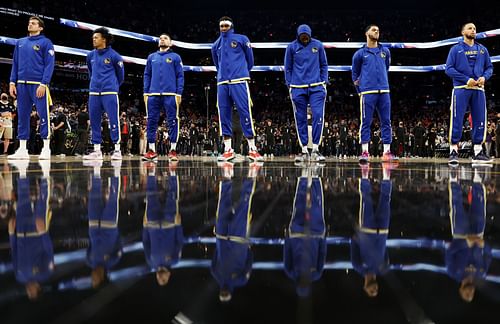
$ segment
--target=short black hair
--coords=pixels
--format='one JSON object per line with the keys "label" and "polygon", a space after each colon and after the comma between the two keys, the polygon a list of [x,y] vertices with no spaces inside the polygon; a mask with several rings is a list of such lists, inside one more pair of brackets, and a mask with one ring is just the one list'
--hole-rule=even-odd
{"label": "short black hair", "polygon": [[172,39],[170,35],[167,33],[162,33],[158,36],[160,37],[162,36],[166,36],[171,40]]}
{"label": "short black hair", "polygon": [[103,27],[99,27],[93,31],[93,34],[99,33],[106,41],[106,46],[110,45],[113,41],[114,40],[113,36],[107,28]]}
{"label": "short black hair", "polygon": [[365,33],[369,31],[371,28],[375,26],[375,27],[379,27],[378,25],[374,24],[369,24],[365,29]]}
{"label": "short black hair", "polygon": [[45,29],[45,25],[43,20],[39,17],[35,16],[32,16],[28,19],[31,20],[37,20],[40,27],[43,27],[41,28]]}
{"label": "short black hair", "polygon": [[467,23],[462,24],[461,29],[461,31],[463,31],[466,25],[471,24],[475,24],[471,22],[465,22]]}

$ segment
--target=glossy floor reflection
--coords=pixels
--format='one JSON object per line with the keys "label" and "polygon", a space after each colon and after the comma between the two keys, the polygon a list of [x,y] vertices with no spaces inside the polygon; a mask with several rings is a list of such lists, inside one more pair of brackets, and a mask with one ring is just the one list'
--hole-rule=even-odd
{"label": "glossy floor reflection", "polygon": [[173,164],[166,161],[147,163],[134,160],[94,162],[70,161],[1,161],[0,186],[0,323],[105,323],[132,320],[143,322],[204,323],[497,323],[500,298],[500,165],[477,167],[465,164],[453,169],[444,163],[359,164],[346,162],[329,162],[324,165],[298,165],[284,160],[255,164],[246,162],[234,164],[190,159]]}

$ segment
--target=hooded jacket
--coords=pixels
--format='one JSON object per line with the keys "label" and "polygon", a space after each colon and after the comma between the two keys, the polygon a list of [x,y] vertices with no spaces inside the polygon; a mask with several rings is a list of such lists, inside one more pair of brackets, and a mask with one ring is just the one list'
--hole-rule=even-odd
{"label": "hooded jacket", "polygon": [[87,63],[90,81],[90,94],[101,94],[104,92],[110,92],[113,94],[118,94],[119,88],[124,80],[124,71],[123,58],[109,46],[103,49],[95,49],[87,54]]}
{"label": "hooded jacket", "polygon": [[226,32],[222,32],[219,38],[214,43],[211,49],[213,61],[217,71],[217,80],[218,84],[229,83],[236,81],[250,80],[250,71],[253,67],[254,63],[253,50],[252,52],[251,44],[247,36],[234,33],[234,29],[232,28]]}
{"label": "hooded jacket", "polygon": [[164,52],[158,51],[149,55],[144,72],[144,94],[155,95],[182,95],[184,84],[184,75],[182,61],[180,56],[172,51],[170,50]]}
{"label": "hooded jacket", "polygon": [[450,50],[446,63],[445,73],[453,80],[453,85],[456,87],[464,86],[470,78],[476,80],[480,77],[484,77],[487,81],[492,76],[493,70],[493,66],[488,51],[485,46],[478,43],[474,43],[479,47],[479,52],[476,58],[474,69],[471,69],[467,57],[465,53],[470,47],[462,41],[453,46]]}
{"label": "hooded jacket", "polygon": [[43,35],[42,34],[35,36],[31,36],[19,39],[16,44],[14,51],[10,82],[15,83],[19,82],[40,83],[47,86],[50,82],[54,68],[55,56],[54,47],[51,41]]}
{"label": "hooded jacket", "polygon": [[[323,44],[318,40],[311,37],[311,28],[305,24],[299,26],[297,30],[297,39],[289,44],[286,50],[284,62],[285,68],[285,79],[287,86],[292,87],[300,87],[300,88],[320,85],[328,83],[328,64],[326,55]],[[299,36],[304,33],[310,37],[309,44],[304,44],[299,40]]]}
{"label": "hooded jacket", "polygon": [[355,52],[352,61],[352,82],[359,80],[359,85],[356,90],[362,94],[368,92],[389,92],[388,74],[389,66],[390,68],[391,57],[389,49],[379,44],[377,48],[370,48],[365,45]]}

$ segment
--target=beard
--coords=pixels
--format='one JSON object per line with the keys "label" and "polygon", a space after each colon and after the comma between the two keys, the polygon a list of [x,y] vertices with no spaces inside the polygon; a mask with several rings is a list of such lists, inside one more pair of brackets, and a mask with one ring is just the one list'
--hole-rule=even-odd
{"label": "beard", "polygon": [[373,41],[378,41],[379,40],[379,36],[377,36],[369,35],[369,39]]}
{"label": "beard", "polygon": [[464,35],[465,38],[469,40],[474,40],[476,37],[476,35]]}
{"label": "beard", "polygon": [[159,45],[159,48],[164,49],[168,48],[168,46],[166,45]]}

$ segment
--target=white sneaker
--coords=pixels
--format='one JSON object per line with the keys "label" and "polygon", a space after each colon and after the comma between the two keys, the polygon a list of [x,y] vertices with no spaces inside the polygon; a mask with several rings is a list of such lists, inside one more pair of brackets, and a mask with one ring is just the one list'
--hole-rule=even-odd
{"label": "white sneaker", "polygon": [[46,160],[39,160],[38,162],[40,167],[41,167],[43,178],[48,178],[50,175],[50,170],[51,162]]}
{"label": "white sneaker", "polygon": [[8,159],[11,160],[29,160],[29,155],[27,150],[25,149],[19,149],[13,154],[8,156]]}
{"label": "white sneaker", "polygon": [[83,160],[82,162],[83,166],[87,166],[91,167],[98,168],[102,167],[103,163],[102,159],[100,160],[94,159],[96,160]]}
{"label": "white sneaker", "polygon": [[121,160],[115,159],[117,160],[113,160],[112,159],[111,164],[113,168],[117,168],[120,169],[122,165],[122,160]]}
{"label": "white sneaker", "polygon": [[100,151],[94,151],[90,153],[83,156],[83,160],[103,160],[102,152]]}
{"label": "white sneaker", "polygon": [[111,160],[111,164],[113,168],[114,173],[114,177],[120,177],[120,173],[122,164],[122,160],[115,159],[117,160]]}
{"label": "white sneaker", "polygon": [[116,150],[112,152],[111,159],[113,160],[122,160],[122,155],[120,150]]}
{"label": "white sneaker", "polygon": [[19,176],[22,178],[26,178],[26,173],[29,166],[29,160],[23,159],[18,159],[8,163],[11,165],[16,167],[19,173]]}
{"label": "white sneaker", "polygon": [[50,148],[46,148],[44,147],[41,152],[39,156],[39,160],[50,160],[51,158],[51,153]]}

